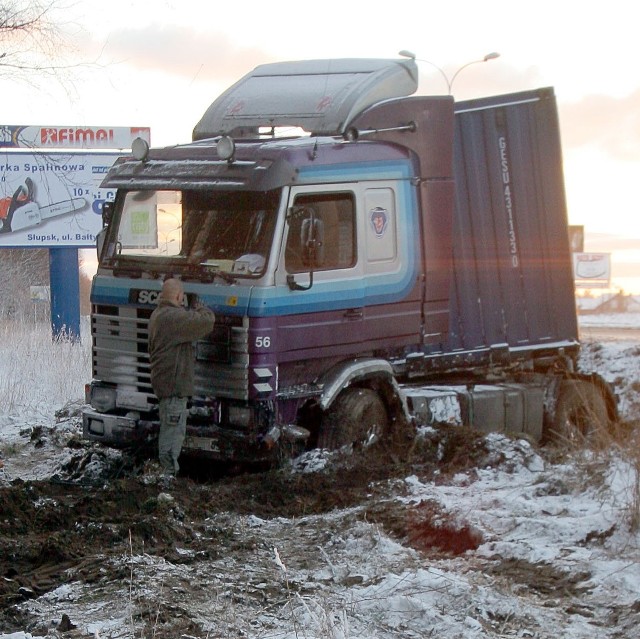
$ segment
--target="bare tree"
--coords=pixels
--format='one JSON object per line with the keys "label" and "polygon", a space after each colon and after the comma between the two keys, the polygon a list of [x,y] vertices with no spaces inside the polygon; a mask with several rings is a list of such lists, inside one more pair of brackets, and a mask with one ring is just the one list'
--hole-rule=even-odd
{"label": "bare tree", "polygon": [[[46,299],[32,296],[33,287],[42,288],[48,287],[50,282],[50,271],[49,250],[40,248],[25,248],[9,249],[2,247],[0,251],[0,267],[2,274],[0,281],[0,321],[7,319],[15,319],[21,321],[50,321],[50,309]],[[82,268],[82,257],[79,262],[80,269],[79,278],[80,310],[81,315],[88,315],[90,311],[90,301],[91,277]]]}
{"label": "bare tree", "polygon": [[60,22],[55,19],[55,11],[63,9],[59,0],[0,0],[0,74],[29,82],[34,76],[45,74],[55,74],[65,67],[61,62],[61,52],[67,49]]}
{"label": "bare tree", "polygon": [[[61,14],[68,0],[0,0],[0,75],[6,79],[35,83],[44,76],[53,76],[64,83],[66,77],[63,72],[73,67],[65,65],[62,52],[68,52],[70,48],[65,39]],[[14,249],[0,247],[0,265],[3,274],[0,280],[0,318],[13,318],[23,321],[34,316],[38,319],[47,319],[49,308],[45,305],[35,304],[30,295],[32,286],[46,286],[49,282],[49,255],[47,250],[38,248]],[[35,314],[34,308],[44,312]],[[85,296],[87,286],[83,281]]]}
{"label": "bare tree", "polygon": [[[2,269],[2,278],[0,278],[0,319],[9,318],[24,321],[34,316],[34,303],[31,298],[31,286],[46,286],[49,282],[49,258],[47,249],[11,249],[1,248],[0,253],[0,265]],[[40,319],[47,319],[48,315],[48,308],[43,304],[43,308],[47,313]]]}

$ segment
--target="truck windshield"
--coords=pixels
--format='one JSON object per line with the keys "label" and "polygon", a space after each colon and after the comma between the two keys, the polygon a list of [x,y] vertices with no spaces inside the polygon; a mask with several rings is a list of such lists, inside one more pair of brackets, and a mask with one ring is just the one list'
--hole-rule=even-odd
{"label": "truck windshield", "polygon": [[157,268],[159,263],[166,262],[173,269],[200,267],[245,276],[259,275],[264,271],[274,231],[280,192],[233,192],[165,191],[142,190],[128,192],[117,201],[114,218],[110,225],[108,239],[102,258],[107,262],[116,260],[120,264],[147,262]]}

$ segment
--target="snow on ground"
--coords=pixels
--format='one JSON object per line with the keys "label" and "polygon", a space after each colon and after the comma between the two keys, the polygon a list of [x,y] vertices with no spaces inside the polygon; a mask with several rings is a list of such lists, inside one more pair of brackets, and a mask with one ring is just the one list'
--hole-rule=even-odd
{"label": "snow on ground", "polygon": [[636,313],[612,313],[608,314],[587,314],[579,316],[579,322],[580,326],[589,327],[593,326],[608,327],[631,328],[640,328],[640,314]]}
{"label": "snow on ground", "polygon": [[[56,629],[66,614],[77,628],[68,637],[96,636],[102,639],[139,636],[132,626],[132,605],[154,609],[162,599],[167,610],[189,611],[202,633],[183,637],[346,638],[437,637],[472,639],[488,637],[526,637],[543,639],[636,638],[640,621],[640,537],[631,522],[638,513],[639,456],[627,449],[592,455],[582,450],[555,460],[527,442],[494,434],[485,437],[487,452],[481,464],[450,477],[421,478],[419,473],[371,487],[380,505],[400,510],[414,536],[410,543],[394,538],[366,517],[367,504],[294,519],[218,514],[210,523],[244,540],[243,552],[181,564],[140,552],[122,558],[125,577],[117,590],[102,593],[98,587],[73,581],[19,605],[23,611],[51,626],[50,634],[31,633],[29,628],[0,635],[0,639],[64,636]],[[5,466],[0,472],[0,486],[20,480],[44,480],[56,474],[71,454],[68,448],[51,446],[52,433],[62,441],[77,434],[78,420],[66,414],[54,414],[65,406],[67,414],[81,398],[82,376],[87,359],[46,343],[47,361],[63,356],[67,362],[68,394],[47,390],[47,364],[27,373],[39,387],[38,398],[20,401],[17,380],[13,389],[16,401],[0,410],[0,448]],[[616,386],[624,419],[638,419],[637,383],[640,347],[632,341],[585,344],[583,362]],[[290,473],[319,473],[332,459],[320,452],[312,452],[292,464]],[[468,541],[468,550],[457,553],[436,552],[439,533]],[[0,364],[2,379],[10,378],[15,351],[10,354],[5,342]],[[49,434],[47,447],[27,446],[44,429]],[[177,554],[190,551],[177,545]]]}

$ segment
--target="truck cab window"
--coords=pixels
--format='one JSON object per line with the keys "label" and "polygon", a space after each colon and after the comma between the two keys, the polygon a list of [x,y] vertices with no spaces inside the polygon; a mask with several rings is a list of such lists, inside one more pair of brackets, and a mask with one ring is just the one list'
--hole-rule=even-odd
{"label": "truck cab window", "polygon": [[150,191],[128,192],[121,204],[119,218],[114,221],[113,233],[117,243],[118,259],[144,258],[153,264],[171,258],[171,268],[179,271],[180,265],[200,265],[230,272],[236,275],[257,275],[264,271],[273,237],[280,195],[279,191],[266,192]]}
{"label": "truck cab window", "polygon": [[[288,273],[305,272],[311,270],[323,270],[346,269],[354,266],[357,260],[356,249],[355,210],[354,197],[352,193],[324,193],[320,194],[299,195],[295,198],[289,217],[289,225],[285,254],[285,267]],[[306,247],[311,233],[318,244],[312,264]]]}

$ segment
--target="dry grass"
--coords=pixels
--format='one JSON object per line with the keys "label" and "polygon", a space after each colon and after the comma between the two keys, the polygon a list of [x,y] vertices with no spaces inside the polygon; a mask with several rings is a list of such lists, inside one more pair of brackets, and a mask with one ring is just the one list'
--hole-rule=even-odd
{"label": "dry grass", "polygon": [[566,424],[563,431],[555,434],[552,448],[546,452],[554,462],[570,461],[576,470],[574,489],[585,490],[589,488],[602,491],[603,500],[611,500],[611,491],[608,484],[611,469],[620,461],[630,469],[626,498],[621,508],[621,518],[626,522],[631,533],[640,532],[640,424],[633,422],[611,422],[598,406],[593,406],[592,398],[585,397],[584,406],[577,416],[578,424]]}
{"label": "dry grass", "polygon": [[631,497],[629,501],[628,514],[629,525],[631,532],[636,533],[640,530],[640,431],[636,428],[632,433],[626,447],[624,447],[625,455],[633,470],[633,483],[631,487]]}
{"label": "dry grass", "polygon": [[70,401],[84,400],[84,386],[91,378],[91,363],[90,340],[88,336],[80,343],[63,338],[53,339],[49,323],[26,323],[10,321],[4,321],[0,330],[0,412],[10,416],[24,413],[50,415]]}

